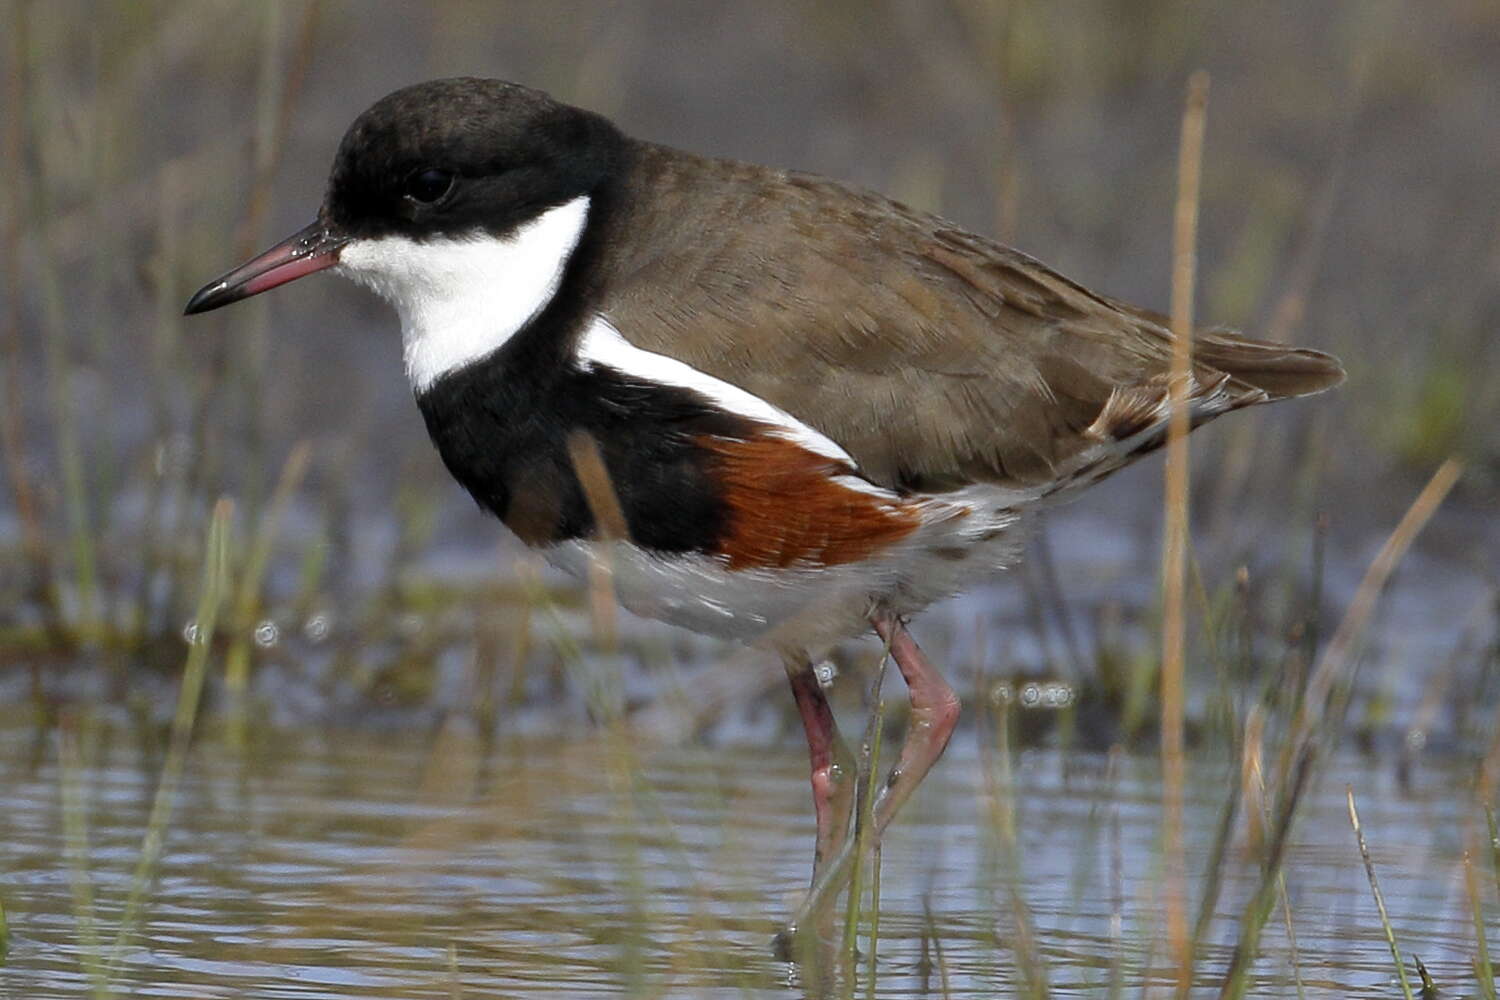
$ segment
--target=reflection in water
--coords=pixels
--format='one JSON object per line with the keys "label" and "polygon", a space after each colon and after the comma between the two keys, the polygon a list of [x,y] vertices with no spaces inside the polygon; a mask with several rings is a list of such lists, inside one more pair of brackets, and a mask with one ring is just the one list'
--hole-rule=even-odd
{"label": "reflection in water", "polygon": [[[767,950],[772,933],[806,886],[812,835],[800,746],[644,750],[622,735],[502,744],[486,753],[463,725],[448,725],[434,738],[403,734],[271,734],[247,761],[207,738],[194,748],[144,924],[126,946],[117,983],[121,995],[202,997],[655,996],[792,997],[805,986]],[[1099,757],[1028,752],[1016,760],[1020,845],[1013,865],[998,861],[987,828],[986,780],[971,731],[961,731],[954,749],[886,839],[876,996],[1010,996],[1021,984],[1012,900],[1025,901],[1053,996],[1105,996],[1115,968],[1133,996],[1148,978],[1166,985],[1157,886],[1158,777],[1154,759],[1125,759],[1113,780]],[[1421,803],[1399,798],[1386,777],[1352,759],[1340,761],[1302,819],[1288,874],[1304,981],[1311,996],[1390,996],[1391,965],[1342,809],[1342,782],[1355,781],[1366,828],[1403,947],[1419,955],[1441,983],[1471,983],[1472,932],[1458,875],[1467,795],[1460,773],[1424,775]],[[79,913],[65,858],[57,741],[29,762],[30,732],[0,731],[4,865],[0,888],[14,935],[0,995],[40,999],[88,994]],[[154,789],[135,740],[105,729],[80,743],[94,918],[103,951],[112,946]],[[1190,810],[1189,872],[1202,872],[1225,786],[1223,765],[1198,761]],[[1204,987],[1233,947],[1232,924],[1255,880],[1241,852],[1229,865],[1216,926],[1204,948]],[[1292,993],[1286,934],[1274,920],[1264,937],[1257,996]]]}

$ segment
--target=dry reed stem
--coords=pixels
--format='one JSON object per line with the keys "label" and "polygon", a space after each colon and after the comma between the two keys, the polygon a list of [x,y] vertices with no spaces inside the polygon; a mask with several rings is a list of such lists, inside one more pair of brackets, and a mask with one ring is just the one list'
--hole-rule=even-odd
{"label": "dry reed stem", "polygon": [[[1280,890],[1282,866],[1291,830],[1302,796],[1312,780],[1319,752],[1338,730],[1347,698],[1335,704],[1331,697],[1334,683],[1352,662],[1355,644],[1363,633],[1376,602],[1395,567],[1450,490],[1461,471],[1460,464],[1450,458],[1434,474],[1402,518],[1366,572],[1334,637],[1315,668],[1304,699],[1295,716],[1277,774],[1276,811],[1261,881],[1242,913],[1236,945],[1218,995],[1226,1000],[1237,1000],[1246,992],[1248,970],[1257,955],[1260,935],[1274,896]],[[1331,707],[1333,718],[1324,718]]]}
{"label": "dry reed stem", "polygon": [[1357,641],[1363,635],[1385,584],[1416,536],[1435,512],[1462,473],[1462,464],[1451,457],[1441,465],[1412,504],[1367,570],[1346,613],[1309,681],[1301,713],[1314,712],[1320,714],[1334,682],[1355,654]]}
{"label": "dry reed stem", "polygon": [[1246,717],[1241,753],[1241,775],[1240,784],[1246,828],[1246,851],[1252,858],[1261,859],[1265,856],[1266,829],[1264,815],[1266,807],[1263,768],[1263,756],[1265,713],[1262,705],[1252,705]]}
{"label": "dry reed stem", "polygon": [[[1266,829],[1270,821],[1262,763],[1265,710],[1261,705],[1254,705],[1246,720],[1241,782],[1247,829],[1247,848],[1252,857],[1265,861]],[[1277,871],[1277,887],[1289,949],[1289,962],[1299,1000],[1305,996],[1305,988],[1301,976],[1299,951],[1289,899],[1286,888],[1284,872]]]}
{"label": "dry reed stem", "polygon": [[4,208],[3,227],[0,231],[0,274],[6,282],[3,347],[5,361],[4,404],[0,409],[0,445],[20,527],[22,550],[27,571],[29,596],[36,601],[60,636],[60,616],[50,596],[51,560],[41,527],[39,506],[26,462],[27,450],[22,403],[25,397],[21,368],[22,343],[20,246],[22,205],[24,186],[23,158],[26,91],[24,61],[28,43],[27,20],[19,7],[11,20],[11,52],[5,82],[5,106],[11,110],[0,129],[0,174],[9,179],[3,187]]}
{"label": "dry reed stem", "polygon": [[590,608],[596,636],[609,648],[614,648],[616,636],[615,595],[613,573],[615,543],[628,539],[628,524],[597,441],[589,432],[580,429],[569,434],[568,447],[571,461],[595,523],[595,541],[590,548],[589,583]]}
{"label": "dry reed stem", "polygon": [[[274,116],[275,128],[263,137],[257,132],[256,167],[244,214],[236,232],[236,259],[246,259],[255,252],[261,225],[269,209],[272,184],[284,154],[285,142],[315,49],[316,31],[321,5],[315,1],[304,7],[290,67],[280,87]],[[201,494],[207,484],[211,463],[202,459],[207,456],[212,410],[223,394],[221,390],[229,371],[230,339],[221,336],[211,340],[208,364],[199,377],[196,397],[191,405],[189,431],[191,438],[190,454],[195,457],[182,488],[184,495],[190,499]],[[184,518],[192,503],[186,502],[182,507]],[[266,105],[264,84],[259,104]]]}
{"label": "dry reed stem", "polygon": [[1161,692],[1161,748],[1164,781],[1163,810],[1168,942],[1176,965],[1178,996],[1186,996],[1191,980],[1192,955],[1186,913],[1182,817],[1185,766],[1183,754],[1183,683],[1185,648],[1186,558],[1188,535],[1189,452],[1188,447],[1196,235],[1200,196],[1201,163],[1209,80],[1207,73],[1199,70],[1190,77],[1183,119],[1179,157],[1179,183],[1174,223],[1171,317],[1174,345],[1171,372],[1171,402],[1165,477],[1165,534],[1163,558],[1163,646]]}
{"label": "dry reed stem", "polygon": [[1475,846],[1471,828],[1463,858],[1464,882],[1476,939],[1476,952],[1474,958],[1476,979],[1484,1000],[1497,1000],[1493,971],[1489,955],[1481,895],[1472,857]]}
{"label": "dry reed stem", "polygon": [[[273,103],[261,102],[254,155],[255,172],[248,203],[237,234],[238,258],[248,257],[255,252],[271,205],[272,185],[284,151],[285,139],[289,132],[297,102],[313,57],[322,5],[316,1],[303,6],[290,63],[281,79],[278,99]],[[263,54],[270,61],[278,54],[274,46],[267,46]],[[267,78],[275,78],[268,71]]]}

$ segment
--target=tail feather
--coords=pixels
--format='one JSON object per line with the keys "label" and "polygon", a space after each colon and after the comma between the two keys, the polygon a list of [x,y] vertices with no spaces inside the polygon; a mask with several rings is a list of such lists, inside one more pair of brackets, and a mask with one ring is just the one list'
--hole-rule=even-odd
{"label": "tail feather", "polygon": [[1225,373],[1235,380],[1265,392],[1271,400],[1307,395],[1333,388],[1344,380],[1345,372],[1337,358],[1319,351],[1242,338],[1219,331],[1207,331],[1194,336],[1194,361]]}

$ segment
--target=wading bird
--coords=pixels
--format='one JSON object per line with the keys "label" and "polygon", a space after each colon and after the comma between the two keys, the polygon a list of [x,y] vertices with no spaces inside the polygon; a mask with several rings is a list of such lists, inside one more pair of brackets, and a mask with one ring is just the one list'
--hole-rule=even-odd
{"label": "wading bird", "polygon": [[[943,751],[957,721],[959,701],[907,632],[908,618],[978,574],[1014,563],[1027,513],[1100,479],[1164,442],[1174,339],[1164,317],[1090,291],[1028,256],[893,201],[818,176],[704,157],[627,137],[603,117],[509,82],[467,78],[420,83],[387,96],[357,118],[339,144],[321,211],[309,226],[197,292],[186,312],[201,313],[328,268],[380,293],[399,312],[406,370],[431,437],[448,469],[479,504],[558,566],[585,574],[603,522],[573,460],[581,434],[602,462],[625,536],[610,541],[617,597],[628,609],[708,634],[751,641],[781,654],[809,742],[816,823],[813,888],[789,931],[835,899],[852,865],[850,760],[811,664],[831,644],[874,628],[909,686],[911,716],[903,747],[872,808],[877,838]],[[1343,377],[1331,356],[1210,330],[1195,334],[1189,395],[1194,426],[1233,409],[1326,390]]]}

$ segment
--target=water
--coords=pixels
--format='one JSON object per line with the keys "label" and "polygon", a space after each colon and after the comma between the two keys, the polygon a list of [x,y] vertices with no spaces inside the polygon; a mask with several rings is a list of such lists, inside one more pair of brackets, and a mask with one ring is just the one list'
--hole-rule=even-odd
{"label": "water", "polygon": [[[461,723],[430,733],[308,732],[263,734],[251,753],[236,753],[210,734],[193,749],[143,924],[123,950],[118,994],[142,997],[799,997],[806,991],[766,946],[807,878],[812,830],[804,757],[796,740],[705,748],[647,748],[623,734],[573,732],[565,739],[528,738],[482,750]],[[1155,759],[1093,755],[1030,751],[1015,758],[1020,840],[1015,880],[994,863],[988,772],[968,729],[890,833],[884,854],[877,997],[945,996],[960,997],[1011,996],[1019,982],[1012,889],[1028,908],[1054,996],[1106,996],[1112,962],[1120,962],[1127,995],[1139,995],[1149,967],[1166,984],[1159,876],[1159,774]],[[1380,763],[1347,756],[1334,762],[1300,820],[1287,874],[1308,995],[1394,997],[1392,967],[1343,807],[1343,783],[1352,782],[1402,948],[1422,958],[1439,983],[1473,993],[1472,943],[1461,865],[1471,767],[1427,761],[1406,795]],[[100,728],[74,773],[59,765],[59,734],[1,727],[4,857],[0,888],[14,936],[0,995],[37,1000],[88,995],[82,925],[65,844],[64,786],[75,780],[87,805],[88,873],[101,952],[112,948],[155,785],[138,737]],[[1195,760],[1188,804],[1189,869],[1196,894],[1226,785],[1223,766]],[[1233,921],[1255,881],[1237,837],[1215,926],[1200,964],[1205,992],[1227,962]],[[1266,928],[1254,996],[1293,996],[1287,940],[1278,914]]]}

